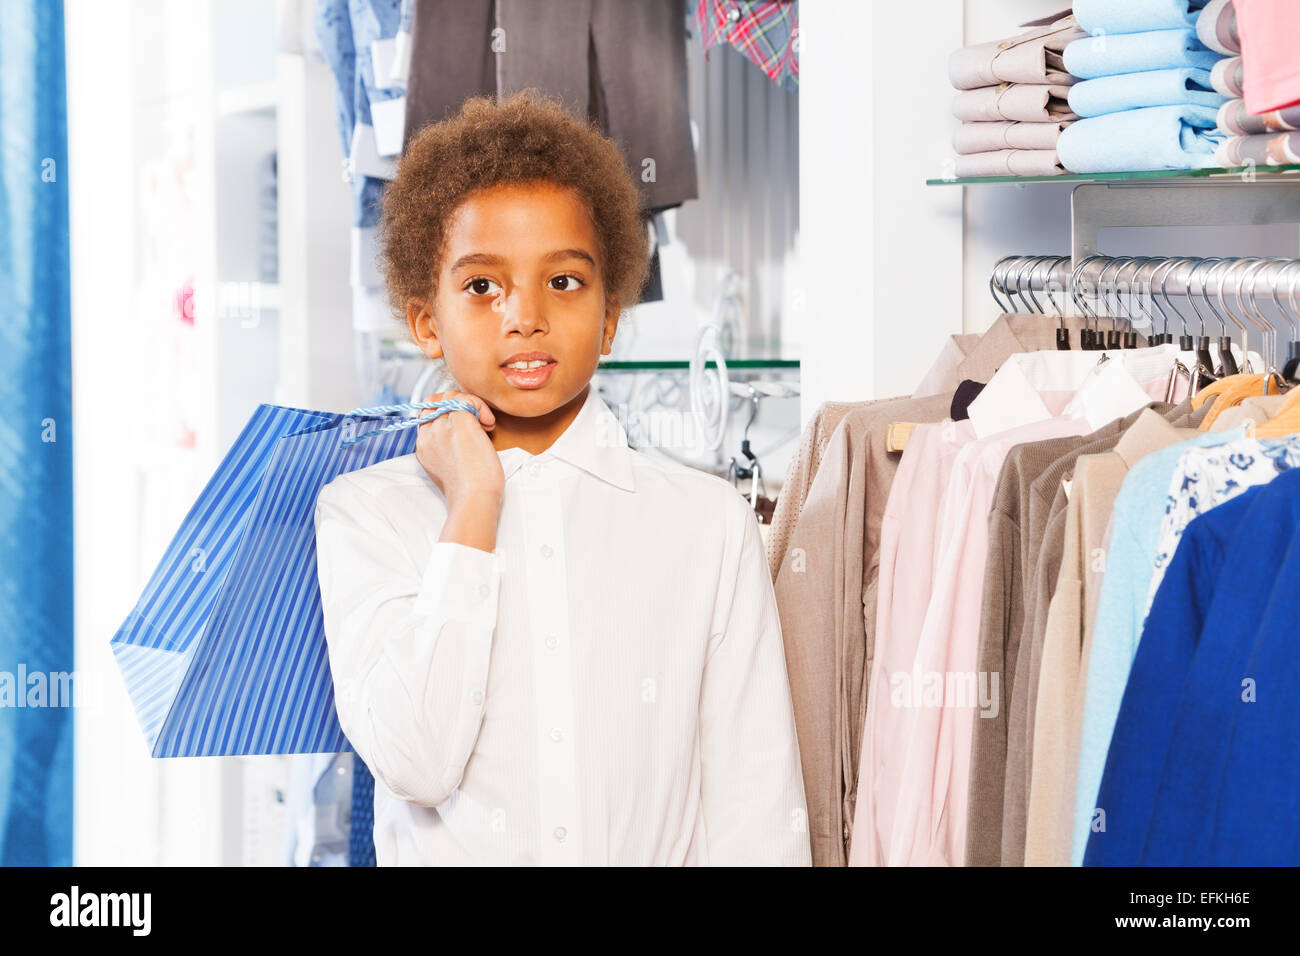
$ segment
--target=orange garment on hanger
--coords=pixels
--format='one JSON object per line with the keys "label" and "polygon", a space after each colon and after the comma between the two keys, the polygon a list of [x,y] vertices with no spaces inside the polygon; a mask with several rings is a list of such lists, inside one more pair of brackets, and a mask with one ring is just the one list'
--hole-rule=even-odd
{"label": "orange garment on hanger", "polygon": [[1199,391],[1189,399],[1193,410],[1197,410],[1208,400],[1216,397],[1232,385],[1235,379],[1244,377],[1241,375],[1222,378],[1212,383]]}
{"label": "orange garment on hanger", "polygon": [[[1237,374],[1220,379],[1198,392],[1191,400],[1192,409],[1197,409],[1211,398],[1215,399],[1214,404],[1201,422],[1200,429],[1207,432],[1219,414],[1228,408],[1238,405],[1246,398],[1263,394],[1279,394],[1275,377],[1262,374]],[[1268,378],[1268,392],[1260,391],[1266,377]]]}

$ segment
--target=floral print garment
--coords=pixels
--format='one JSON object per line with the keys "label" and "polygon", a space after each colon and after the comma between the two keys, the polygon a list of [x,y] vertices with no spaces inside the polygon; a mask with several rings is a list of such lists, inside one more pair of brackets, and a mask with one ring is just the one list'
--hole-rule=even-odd
{"label": "floral print garment", "polygon": [[1300,465],[1300,434],[1282,439],[1243,439],[1218,446],[1192,449],[1182,455],[1173,473],[1167,495],[1144,617],[1149,613],[1155,595],[1186,527],[1196,517],[1252,487],[1269,482],[1279,474]]}

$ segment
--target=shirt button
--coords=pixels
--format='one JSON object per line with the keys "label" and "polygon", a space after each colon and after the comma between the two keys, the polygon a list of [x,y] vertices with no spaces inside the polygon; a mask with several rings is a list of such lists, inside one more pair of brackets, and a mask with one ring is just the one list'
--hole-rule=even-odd
{"label": "shirt button", "polygon": [[549,558],[553,553],[552,549],[549,545],[543,544],[540,550],[544,558]]}
{"label": "shirt button", "polygon": [[560,742],[563,738],[562,731],[558,728],[554,728],[550,733],[550,738],[555,742]]}
{"label": "shirt button", "polygon": [[567,835],[567,831],[565,827],[561,826],[555,828],[553,832],[554,837],[558,842],[563,842]]}
{"label": "shirt button", "polygon": [[488,597],[491,591],[490,586],[486,584],[481,584],[478,589],[478,593],[480,597],[484,598]]}
{"label": "shirt button", "polygon": [[727,18],[730,22],[734,23],[739,20],[741,14],[739,9],[732,7],[727,13]]}
{"label": "shirt button", "polygon": [[471,696],[472,700],[475,705],[481,705],[483,701],[483,692],[475,690]]}
{"label": "shirt button", "polygon": [[541,465],[537,463],[534,463],[529,466],[529,474],[533,477],[538,477],[541,473]]}
{"label": "shirt button", "polygon": [[557,647],[558,641],[554,635],[548,635],[545,639],[545,645],[548,649],[553,650]]}

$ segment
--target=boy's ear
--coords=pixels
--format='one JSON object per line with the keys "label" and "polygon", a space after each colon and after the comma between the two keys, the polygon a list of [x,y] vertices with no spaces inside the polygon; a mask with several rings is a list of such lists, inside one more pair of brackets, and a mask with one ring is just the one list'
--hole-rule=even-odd
{"label": "boy's ear", "polygon": [[612,300],[606,309],[602,342],[601,354],[606,355],[611,354],[614,340],[621,311],[617,300]]}
{"label": "boy's ear", "polygon": [[428,358],[435,359],[442,357],[442,350],[431,310],[427,302],[421,299],[409,299],[407,305],[407,320],[413,338]]}

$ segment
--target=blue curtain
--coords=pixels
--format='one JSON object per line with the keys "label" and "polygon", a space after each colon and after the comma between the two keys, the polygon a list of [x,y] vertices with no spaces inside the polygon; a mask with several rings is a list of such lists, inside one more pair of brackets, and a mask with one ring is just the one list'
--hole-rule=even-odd
{"label": "blue curtain", "polygon": [[72,433],[70,383],[70,317],[63,3],[46,0],[0,0],[0,467],[0,865],[72,865],[72,709],[64,691],[73,688],[73,649]]}

